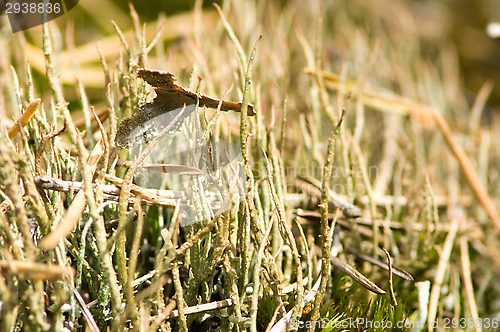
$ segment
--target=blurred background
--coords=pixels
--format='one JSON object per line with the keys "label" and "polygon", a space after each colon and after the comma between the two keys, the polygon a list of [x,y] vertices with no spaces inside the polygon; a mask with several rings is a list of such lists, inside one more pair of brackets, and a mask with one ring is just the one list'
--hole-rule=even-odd
{"label": "blurred background", "polygon": [[[252,39],[245,40],[248,47],[258,34],[263,34],[262,44],[277,45],[278,41],[289,43],[297,42],[296,32],[300,31],[307,36],[307,32],[313,33],[316,28],[310,18],[317,16],[321,7],[324,12],[324,22],[328,40],[324,40],[325,56],[341,58],[359,56],[348,53],[349,40],[354,41],[359,29],[364,29],[372,43],[389,38],[395,43],[413,39],[418,46],[414,51],[432,61],[437,59],[440,52],[451,52],[455,55],[460,71],[457,84],[463,84],[468,94],[467,98],[470,102],[485,83],[490,82],[493,89],[487,105],[494,109],[500,108],[500,38],[493,38],[487,35],[487,24],[500,21],[500,2],[493,0],[478,0],[473,2],[466,0],[440,0],[436,1],[412,0],[401,0],[311,1],[306,4],[300,1],[243,1],[225,6],[234,6],[234,14],[227,17],[230,22],[241,20],[235,27],[238,33],[251,31]],[[117,41],[111,19],[125,32],[132,29],[129,6],[134,6],[141,21],[147,23],[147,36],[151,39],[158,28],[158,21],[166,21],[159,46],[166,49],[173,44],[178,48],[185,48],[184,37],[202,29],[205,39],[221,26],[216,17],[212,2],[172,0],[150,1],[130,1],[89,0],[82,1],[69,13],[56,20],[62,43],[68,43],[68,32],[72,34],[71,41],[75,48],[74,60],[81,66],[81,79],[89,88],[101,88],[102,75],[93,70],[99,61],[95,45],[99,39],[109,61],[117,58],[120,53],[116,43],[108,45],[108,41]],[[276,49],[276,61],[288,63],[287,72],[290,81],[296,81],[295,75],[300,74],[296,61],[305,61],[302,54],[287,54],[280,58],[285,49]],[[150,66],[168,68],[199,66],[192,54],[185,59],[157,59]],[[23,32],[28,43],[34,46],[41,46],[40,26]],[[43,74],[43,62],[39,54],[30,54],[31,49],[16,51],[27,52],[32,59],[32,66]],[[67,61],[64,65],[63,80],[68,82],[74,68]],[[192,17],[196,6],[203,8],[203,17]],[[5,15],[3,15],[3,34],[9,33]],[[14,36],[12,43],[6,46],[11,48],[21,47]],[[281,84],[278,77],[272,74],[273,68],[267,68],[272,79]],[[355,23],[355,27],[341,23],[346,19]],[[206,24],[196,23],[197,19],[203,19]],[[287,84],[280,87],[285,94]],[[266,12],[258,11],[265,6]],[[284,36],[282,26],[287,29]],[[65,48],[64,44],[55,46]]]}

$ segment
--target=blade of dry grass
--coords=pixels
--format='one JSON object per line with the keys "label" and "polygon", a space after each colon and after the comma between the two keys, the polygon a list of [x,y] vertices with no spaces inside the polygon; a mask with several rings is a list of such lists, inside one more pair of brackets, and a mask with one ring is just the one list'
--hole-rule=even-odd
{"label": "blade of dry grass", "polygon": [[372,292],[376,294],[382,295],[386,294],[386,292],[369,279],[354,268],[348,264],[336,257],[331,257],[332,265],[341,270],[348,275],[365,288]]}
{"label": "blade of dry grass", "polygon": [[428,327],[428,331],[432,332],[434,327],[433,326],[436,321],[437,311],[442,288],[445,275],[450,263],[449,259],[452,251],[461,220],[464,217],[460,211],[455,211],[456,215],[452,218],[451,228],[446,237],[443,247],[439,251],[439,261],[436,268],[436,272],[432,286],[429,300],[428,319],[427,317]]}
{"label": "blade of dry grass", "polygon": [[51,265],[27,261],[11,260],[9,261],[0,261],[0,273],[4,275],[14,275],[26,279],[49,280],[62,280],[66,277],[75,275],[75,270],[71,267],[67,266]]}
{"label": "blade of dry grass", "polygon": [[[474,289],[471,276],[471,266],[469,252],[469,244],[466,235],[462,235],[459,240],[461,262],[463,282],[464,282],[464,290],[468,304],[469,310],[474,326],[476,332],[482,331],[480,324],[479,325],[480,319],[478,313],[474,292]],[[464,222],[465,218],[461,221]],[[463,225],[460,226],[463,227]]]}
{"label": "blade of dry grass", "polygon": [[495,204],[484,187],[479,178],[470,159],[454,139],[450,128],[445,120],[437,110],[434,110],[434,117],[450,149],[457,159],[466,177],[469,184],[470,185],[479,201],[486,211],[491,219],[492,226],[496,229],[496,234],[500,233],[500,216],[497,211]]}
{"label": "blade of dry grass", "polygon": [[28,105],[25,111],[21,116],[20,118],[16,120],[14,125],[8,130],[8,136],[11,140],[19,133],[19,129],[24,127],[29,122],[31,118],[34,114],[41,102],[41,98],[37,98],[32,102]]}

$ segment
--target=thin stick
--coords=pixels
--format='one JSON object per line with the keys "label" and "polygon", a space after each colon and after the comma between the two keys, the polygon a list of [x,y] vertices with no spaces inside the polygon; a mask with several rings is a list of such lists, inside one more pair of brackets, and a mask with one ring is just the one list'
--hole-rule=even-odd
{"label": "thin stick", "polygon": [[[41,239],[39,246],[42,250],[47,250],[55,248],[61,239],[65,237],[74,230],[83,212],[87,202],[84,190],[80,190],[73,200],[62,220],[54,230]],[[100,141],[94,148],[88,160],[88,170],[92,175],[97,167],[97,163],[103,154],[104,153],[102,143]]]}
{"label": "thin stick", "polygon": [[388,262],[389,282],[389,288],[391,299],[392,303],[393,301],[394,306],[397,306],[397,301],[394,293],[393,286],[393,279],[392,266],[392,262],[391,257],[388,251],[384,248],[382,248],[385,253],[387,257]]}
{"label": "thin stick", "polygon": [[[184,315],[195,314],[210,311],[219,309],[231,306],[233,303],[232,299],[227,299],[225,300],[217,301],[209,303],[202,304],[194,306],[186,307],[184,309]],[[174,318],[179,316],[179,312],[178,310],[174,310],[170,313],[169,318]]]}
{"label": "thin stick", "polygon": [[64,266],[31,262],[29,261],[10,260],[6,261],[0,261],[0,274],[4,275],[17,276],[24,279],[51,280],[63,280],[65,276],[72,276],[75,274],[75,270],[69,266]]}
{"label": "thin stick", "polygon": [[[136,197],[141,196],[142,201],[148,205],[152,205],[174,207],[176,202],[175,199],[182,197],[182,193],[169,190],[160,190],[144,188],[132,184],[131,191]],[[46,176],[38,176],[34,178],[36,186],[40,189],[48,190],[52,190],[64,192],[71,192],[69,191],[79,192],[83,185],[83,182],[77,181],[69,181],[53,178]],[[108,195],[119,196],[123,180],[119,178],[107,174],[103,176],[107,179],[112,179],[117,185],[106,185],[104,184],[99,186],[103,193]],[[131,197],[128,203],[134,203],[135,197]],[[93,187],[97,187],[94,183]]]}

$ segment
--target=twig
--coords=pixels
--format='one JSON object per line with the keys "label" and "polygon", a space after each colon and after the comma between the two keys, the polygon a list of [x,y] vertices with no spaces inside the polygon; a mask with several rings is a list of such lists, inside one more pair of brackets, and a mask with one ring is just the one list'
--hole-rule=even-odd
{"label": "twig", "polygon": [[[64,192],[74,191],[75,193],[79,191],[83,186],[83,182],[79,181],[68,181],[50,177],[48,176],[38,176],[34,178],[36,186],[40,189],[48,190],[52,190]],[[119,195],[120,188],[113,185],[102,185],[101,189],[102,189],[104,193],[112,195]],[[93,186],[95,187],[95,183]]]}
{"label": "twig", "polygon": [[48,280],[63,280],[65,276],[72,276],[76,273],[72,267],[39,263],[28,261],[11,260],[7,261],[2,260],[0,263],[0,274],[5,275],[12,275],[27,279]]}
{"label": "twig", "polygon": [[[85,192],[82,190],[76,195],[62,220],[54,230],[41,239],[39,246],[41,249],[46,250],[53,249],[59,242],[63,238],[72,232],[81,216],[86,205]],[[96,168],[98,160],[100,159],[104,151],[103,152],[101,141],[95,147],[89,158],[88,165],[88,170],[92,175]]]}
{"label": "twig", "polygon": [[[202,304],[194,306],[186,307],[184,309],[184,314],[187,315],[200,313],[219,309],[228,307],[232,305],[233,301],[231,299],[227,299],[225,300],[217,301],[209,303]],[[169,318],[172,318],[179,317],[179,310],[174,310],[170,313]]]}
{"label": "twig", "polygon": [[384,248],[382,248],[385,253],[386,254],[388,263],[387,262],[388,267],[389,277],[389,288],[391,299],[392,302],[394,306],[397,306],[397,301],[394,293],[393,286],[393,279],[392,262],[391,257],[388,251]]}
{"label": "twig", "polygon": [[55,125],[51,124],[50,128],[51,128],[50,132],[46,135],[42,135],[39,145],[36,152],[35,167],[36,174],[43,174],[42,169],[42,157],[45,150],[47,144],[49,140],[63,133],[67,128],[67,123],[65,119],[64,120],[63,126],[60,130],[56,131]]}
{"label": "twig", "polygon": [[303,243],[304,250],[306,254],[307,260],[307,275],[305,279],[304,277],[304,282],[305,286],[309,286],[310,289],[310,284],[312,283],[313,263],[311,250],[310,250],[308,245],[307,240],[302,227],[298,219],[299,218],[293,218],[295,221],[301,238]]}

